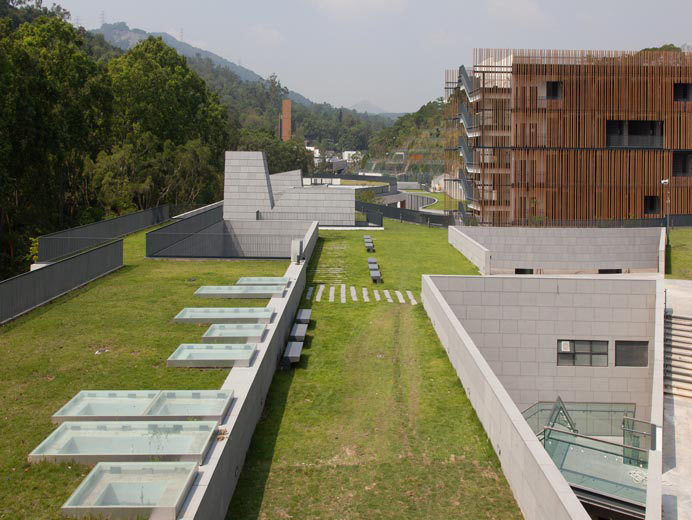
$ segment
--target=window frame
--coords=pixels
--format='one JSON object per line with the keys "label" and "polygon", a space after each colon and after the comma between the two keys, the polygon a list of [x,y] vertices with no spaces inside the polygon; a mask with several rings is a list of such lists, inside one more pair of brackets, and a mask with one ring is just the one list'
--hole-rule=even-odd
{"label": "window frame", "polygon": [[[587,340],[581,339],[559,339],[557,341],[557,347],[556,366],[561,367],[567,366],[574,367],[609,368],[609,340],[591,339]],[[565,340],[571,343],[571,352],[561,352],[562,344]],[[577,363],[578,356],[588,355],[589,364]],[[578,351],[578,343],[588,343],[588,352],[584,351]],[[600,359],[605,358],[605,364],[594,364],[594,358]],[[601,348],[605,347],[605,351],[596,351],[593,347],[597,345]],[[564,363],[560,360],[565,360],[569,356],[571,356],[571,363]],[[582,349],[585,345],[579,345]]]}

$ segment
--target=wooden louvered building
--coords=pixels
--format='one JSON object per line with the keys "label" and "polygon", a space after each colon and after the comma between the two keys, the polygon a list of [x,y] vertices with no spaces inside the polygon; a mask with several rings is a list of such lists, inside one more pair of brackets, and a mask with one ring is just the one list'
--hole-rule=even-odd
{"label": "wooden louvered building", "polygon": [[462,67],[445,77],[448,137],[445,171],[453,180],[448,191],[463,189],[468,208],[483,223],[502,225],[529,225],[575,223],[597,220],[659,218],[669,214],[692,214],[692,53],[475,49],[471,75]]}

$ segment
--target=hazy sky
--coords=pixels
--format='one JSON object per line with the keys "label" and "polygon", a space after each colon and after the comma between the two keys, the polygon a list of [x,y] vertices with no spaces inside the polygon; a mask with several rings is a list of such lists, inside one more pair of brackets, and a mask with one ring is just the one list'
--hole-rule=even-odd
{"label": "hazy sky", "polygon": [[477,47],[611,49],[638,49],[670,42],[677,44],[692,43],[692,1],[688,0],[484,0],[469,1],[459,0],[186,0],[54,0],[64,7],[87,28],[99,27],[103,13],[107,22],[125,21],[130,26],[154,32],[169,32],[178,39],[182,30],[187,43],[209,50],[266,76],[275,71],[284,85],[316,101],[326,101],[337,106],[350,106],[365,99],[389,111],[413,111],[426,102],[442,95],[444,69],[472,63],[472,48]]}

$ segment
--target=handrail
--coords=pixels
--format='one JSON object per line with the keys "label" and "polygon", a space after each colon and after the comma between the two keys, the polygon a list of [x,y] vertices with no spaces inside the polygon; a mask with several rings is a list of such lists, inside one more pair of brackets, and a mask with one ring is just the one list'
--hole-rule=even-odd
{"label": "handrail", "polygon": [[466,91],[468,96],[473,92],[471,81],[464,65],[459,66],[459,72],[458,77],[459,81],[463,87]]}
{"label": "handrail", "polygon": [[459,107],[459,114],[461,122],[465,126],[467,133],[475,127],[473,123],[473,117],[468,111],[463,103]]}
{"label": "handrail", "polygon": [[[551,427],[546,426],[543,428],[545,436],[545,430],[555,431],[562,434],[569,435],[582,438],[587,439],[591,441],[610,445],[625,449],[630,449],[648,454],[649,450],[637,447],[617,443],[596,438],[565,430],[558,429]],[[593,449],[597,451],[605,452],[605,450],[600,450],[592,446],[578,445],[582,447]]]}
{"label": "handrail", "polygon": [[473,156],[471,151],[465,138],[462,135],[459,139],[459,146],[463,157],[466,163],[470,165],[474,164]]}

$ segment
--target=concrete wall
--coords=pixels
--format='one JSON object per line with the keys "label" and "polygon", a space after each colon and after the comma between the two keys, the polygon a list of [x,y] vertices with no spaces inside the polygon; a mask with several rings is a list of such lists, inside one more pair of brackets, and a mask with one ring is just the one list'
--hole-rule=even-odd
{"label": "concrete wall", "polygon": [[277,201],[273,210],[268,214],[269,218],[278,220],[287,219],[293,220],[297,219],[313,221],[317,220],[323,226],[353,226],[355,222],[355,191],[350,189],[335,189],[324,187],[304,187],[285,191]]}
{"label": "concrete wall", "polygon": [[[636,402],[636,416],[643,420],[650,420],[655,346],[656,280],[607,277],[602,275],[580,278],[439,276],[432,277],[451,309],[520,410],[524,410],[538,401],[553,401],[559,396],[565,401],[590,402]],[[608,367],[585,367],[557,366],[557,340],[609,340]],[[641,340],[649,342],[649,367],[615,367],[615,340]]]}
{"label": "concrete wall", "polygon": [[301,170],[292,170],[294,171],[289,171],[270,175],[271,186],[275,201],[286,191],[294,188],[298,188],[302,187],[302,174]]}
{"label": "concrete wall", "polygon": [[355,225],[355,195],[353,190],[332,190],[320,187],[302,188],[301,172],[297,170],[269,175],[264,152],[226,152],[223,212],[223,219],[228,220],[256,220],[258,210],[262,220],[294,220],[311,221],[318,220],[322,225],[351,226]]}
{"label": "concrete wall", "polygon": [[317,239],[318,223],[310,223],[309,228],[303,237],[306,260],[300,264],[291,263],[284,275],[292,280],[284,297],[271,299],[268,305],[276,310],[276,317],[268,327],[262,342],[257,345],[258,351],[249,367],[233,367],[221,388],[234,390],[234,399],[229,413],[219,426],[220,435],[214,441],[200,469],[200,473],[189,493],[180,515],[181,520],[203,520],[224,519],[240,475],[256,424],[260,419],[266,396],[291,329],[305,287],[308,263]]}
{"label": "concrete wall", "polygon": [[536,274],[566,273],[597,273],[599,269],[621,269],[625,272],[659,272],[659,248],[662,228],[530,228],[508,227],[504,228],[490,227],[466,226],[460,228],[453,245],[461,251],[466,236],[490,251],[490,269],[487,262],[482,272],[486,274],[513,274],[517,268],[533,269]]}
{"label": "concrete wall", "polygon": [[255,220],[257,211],[269,211],[274,205],[274,199],[272,193],[267,164],[264,152],[226,152],[225,167],[223,216],[224,220],[235,219]]}
{"label": "concrete wall", "polygon": [[490,252],[484,247],[462,231],[462,228],[449,226],[448,231],[448,240],[451,245],[459,251],[470,261],[477,266],[481,274],[489,274],[490,262]]}
{"label": "concrete wall", "polygon": [[533,520],[590,520],[588,515],[555,465],[522,416],[519,410],[444,298],[437,286],[446,287],[446,277],[424,275],[422,281],[422,301],[440,340],[448,355],[501,463],[503,471],[525,518]]}

